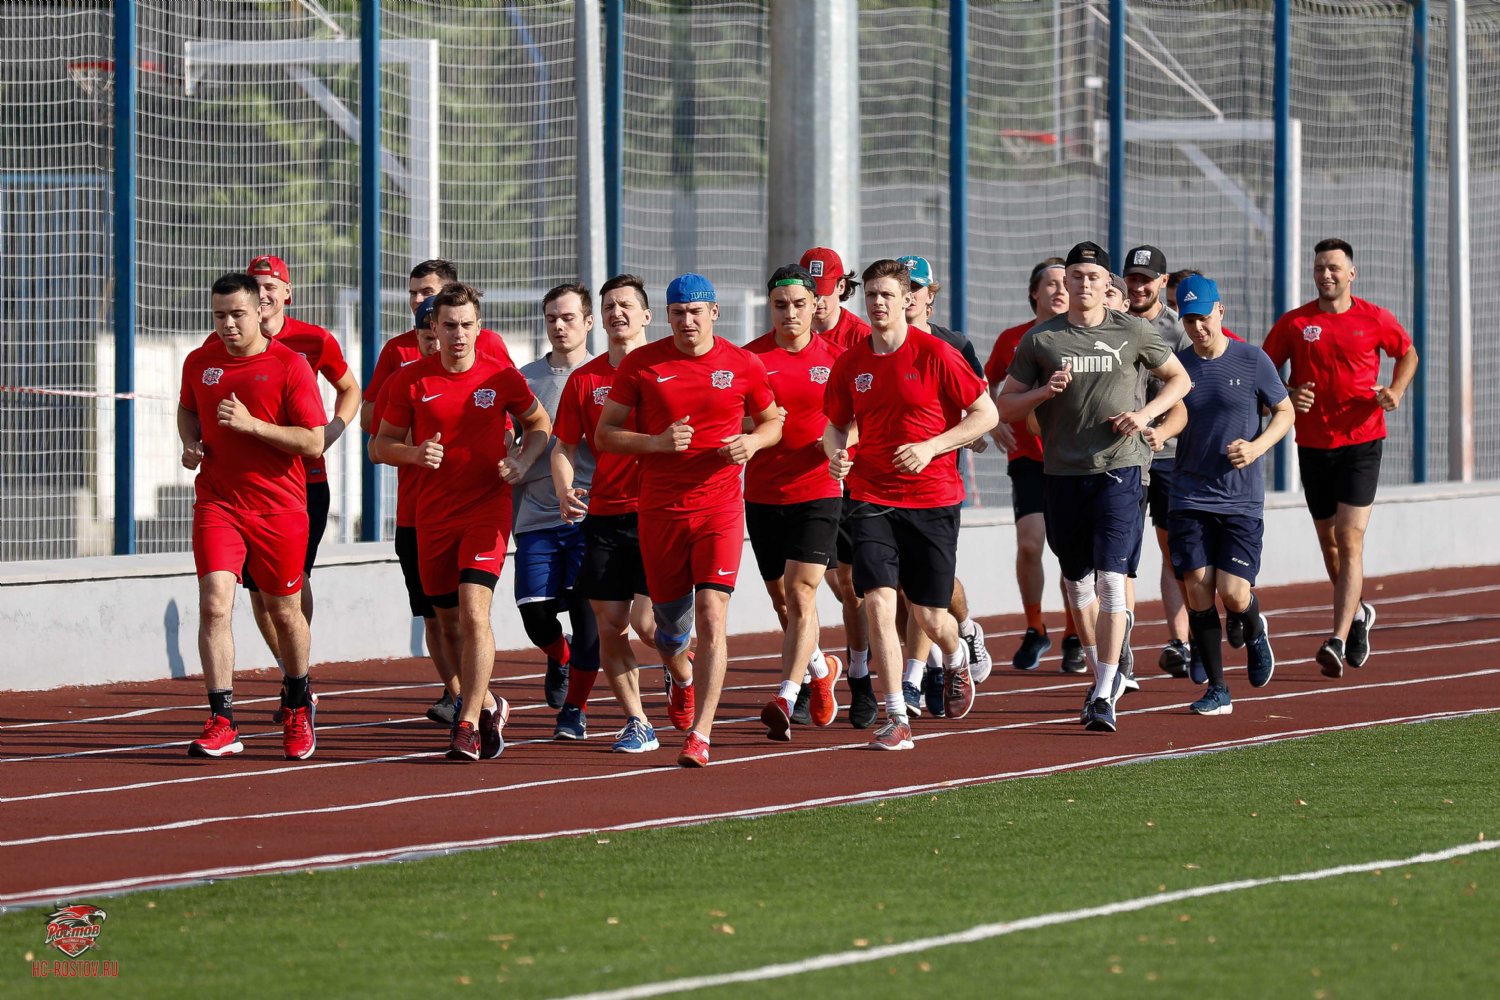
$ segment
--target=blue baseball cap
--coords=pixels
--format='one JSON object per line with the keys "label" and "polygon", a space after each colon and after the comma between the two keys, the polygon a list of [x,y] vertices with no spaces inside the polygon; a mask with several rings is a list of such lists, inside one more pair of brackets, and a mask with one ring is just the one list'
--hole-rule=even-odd
{"label": "blue baseball cap", "polygon": [[933,273],[929,261],[924,257],[912,255],[898,257],[898,262],[907,268],[911,285],[918,287],[927,287],[933,283]]}
{"label": "blue baseball cap", "polygon": [[1178,286],[1176,296],[1179,316],[1193,315],[1204,316],[1211,314],[1214,305],[1221,301],[1215,281],[1198,275],[1188,275]]}
{"label": "blue baseball cap", "polygon": [[700,302],[716,303],[716,294],[713,284],[704,276],[690,272],[678,276],[668,285],[666,299],[668,304]]}
{"label": "blue baseball cap", "polygon": [[425,329],[430,327],[435,307],[435,296],[428,296],[419,305],[415,314],[414,329]]}

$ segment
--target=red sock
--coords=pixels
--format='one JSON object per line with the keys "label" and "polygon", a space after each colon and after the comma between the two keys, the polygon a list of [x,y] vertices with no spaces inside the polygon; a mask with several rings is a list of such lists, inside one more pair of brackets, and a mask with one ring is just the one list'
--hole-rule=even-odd
{"label": "red sock", "polygon": [[582,711],[586,710],[587,703],[598,676],[598,670],[586,671],[576,668],[570,671],[568,686],[565,703]]}
{"label": "red sock", "polygon": [[1042,635],[1046,635],[1047,631],[1042,616],[1041,603],[1024,605],[1027,627],[1035,630]]}
{"label": "red sock", "polygon": [[556,640],[542,647],[542,651],[550,658],[564,664],[568,663],[570,659],[570,651],[565,634],[560,634]]}

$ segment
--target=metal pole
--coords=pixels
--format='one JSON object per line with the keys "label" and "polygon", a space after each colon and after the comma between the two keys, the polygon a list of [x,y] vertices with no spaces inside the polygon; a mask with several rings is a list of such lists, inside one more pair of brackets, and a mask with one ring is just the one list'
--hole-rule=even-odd
{"label": "metal pole", "polygon": [[605,25],[606,37],[604,95],[604,152],[606,240],[607,246],[607,271],[611,276],[623,272],[623,113],[624,91],[624,0],[605,0]]}
{"label": "metal pole", "polygon": [[[1412,189],[1413,295],[1412,337],[1419,359],[1428,356],[1428,263],[1427,240],[1428,173],[1428,73],[1427,40],[1429,25],[1427,0],[1413,0],[1412,87],[1413,177]],[[1428,480],[1428,401],[1425,389],[1426,367],[1422,367],[1410,386],[1409,403],[1412,414],[1412,474],[1414,482],[1421,483]]]}
{"label": "metal pole", "polygon": [[[1292,217],[1293,192],[1290,185],[1293,170],[1290,113],[1290,0],[1276,0],[1274,15],[1274,79],[1273,98],[1274,120],[1274,182],[1273,237],[1275,252],[1273,272],[1273,312],[1278,317],[1294,308],[1292,290],[1295,286],[1295,271],[1299,249],[1291,239],[1296,221]],[[1290,489],[1291,446],[1284,440],[1275,449],[1273,467],[1274,489],[1279,491]]]}
{"label": "metal pole", "polygon": [[1108,108],[1110,125],[1109,136],[1108,213],[1108,248],[1112,261],[1121,261],[1124,251],[1124,236],[1126,181],[1126,51],[1125,47],[1126,25],[1126,0],[1110,0],[1109,47],[1109,85]]}
{"label": "metal pole", "polygon": [[135,484],[134,417],[137,260],[136,255],[136,173],[137,133],[136,0],[115,4],[114,45],[114,207],[114,247],[115,419],[115,455],[114,552],[120,556],[136,552],[134,489]]}
{"label": "metal pole", "polygon": [[953,329],[961,332],[968,331],[967,312],[968,254],[968,57],[967,52],[968,0],[953,0],[950,7],[949,41],[950,45],[950,140],[949,163],[950,189],[950,257],[949,268],[952,285],[949,319]]}
{"label": "metal pole", "polygon": [[1470,261],[1468,84],[1465,0],[1450,0],[1449,7],[1449,274],[1450,282],[1449,345],[1449,479],[1472,482],[1475,470]]}
{"label": "metal pole", "polygon": [[[603,131],[600,114],[603,104],[603,82],[598,59],[600,46],[601,28],[597,4],[589,2],[575,3],[575,64],[577,68],[575,91],[578,233],[578,274],[585,287],[598,290],[607,277],[607,224],[605,218]],[[595,333],[590,331],[589,350],[595,350]]]}
{"label": "metal pole", "polygon": [[[381,113],[380,0],[360,0],[360,328],[363,374],[366,385],[372,375],[381,344],[380,325],[380,295],[382,280],[381,249]],[[362,490],[360,539],[367,542],[380,540],[382,524],[378,469],[365,457],[362,461],[361,480]]]}

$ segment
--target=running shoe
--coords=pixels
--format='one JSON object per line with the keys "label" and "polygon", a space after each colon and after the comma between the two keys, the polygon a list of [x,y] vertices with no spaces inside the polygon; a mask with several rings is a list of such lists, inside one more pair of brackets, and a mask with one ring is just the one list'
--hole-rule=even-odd
{"label": "running shoe", "polygon": [[429,707],[426,712],[426,718],[435,723],[451,728],[455,717],[455,703],[452,695],[445,690],[442,696]]}
{"label": "running shoe", "polygon": [[1345,646],[1344,660],[1350,667],[1359,668],[1363,666],[1370,656],[1369,634],[1376,622],[1376,611],[1372,604],[1361,601],[1360,606],[1364,618],[1356,618],[1351,624]]}
{"label": "running shoe", "polygon": [[1134,611],[1126,610],[1125,615],[1125,624],[1118,664],[1119,672],[1125,677],[1125,690],[1130,691],[1139,690],[1139,686],[1134,677],[1134,655],[1131,641],[1135,619]]}
{"label": "running shoe", "polygon": [[498,698],[496,709],[482,709],[480,716],[478,729],[481,747],[481,756],[485,759],[496,759],[502,754],[504,747],[502,729],[508,718],[509,706],[505,698]]}
{"label": "running shoe", "polygon": [[1028,671],[1037,669],[1044,654],[1050,650],[1053,644],[1049,636],[1033,628],[1028,628],[1024,634],[1021,644],[1011,661],[1014,669]]}
{"label": "running shoe", "polygon": [[1345,657],[1345,643],[1335,636],[1330,636],[1320,647],[1316,655],[1316,662],[1320,665],[1321,673],[1325,676],[1331,678],[1338,678],[1342,676]]}
{"label": "running shoe", "polygon": [[305,760],[312,756],[316,747],[315,715],[316,711],[315,703],[310,697],[308,705],[298,708],[285,708],[283,715],[283,748],[286,759]]}
{"label": "running shoe", "polygon": [[811,694],[810,683],[805,679],[799,690],[798,695],[794,702],[790,718],[792,722],[798,725],[808,726],[813,724],[810,706]]}
{"label": "running shoe", "polygon": [[922,684],[922,690],[926,711],[934,717],[943,717],[946,713],[945,708],[946,698],[944,677],[946,672],[942,666],[933,667],[930,662],[924,669]]}
{"label": "running shoe", "polygon": [[570,665],[566,662],[559,661],[549,656],[544,677],[544,693],[546,702],[549,707],[556,709],[561,708],[565,701],[570,670]]}
{"label": "running shoe", "polygon": [[689,733],[676,763],[683,767],[695,767],[700,768],[708,766],[710,753],[709,743],[695,731]]}
{"label": "running shoe", "polygon": [[967,649],[970,673],[974,685],[982,684],[989,678],[993,667],[992,659],[985,644],[985,632],[976,621],[971,620],[959,626],[959,634]]}
{"label": "running shoe", "polygon": [[460,720],[454,726],[446,755],[449,760],[478,761],[481,751],[481,740],[478,730],[469,722]]}
{"label": "running shoe", "polygon": [[1186,678],[1189,674],[1188,664],[1190,653],[1187,644],[1180,640],[1172,639],[1160,652],[1158,660],[1158,667],[1164,672],[1175,678]]}
{"label": "running shoe", "polygon": [[1189,706],[1191,712],[1199,715],[1212,716],[1232,714],[1232,704],[1229,690],[1227,685],[1217,684],[1210,684],[1206,690],[1203,696]]}
{"label": "running shoe", "polygon": [[205,723],[200,737],[190,742],[187,753],[192,757],[218,758],[237,754],[243,751],[243,745],[239,738],[237,728],[234,723],[224,716],[211,714]]}
{"label": "running shoe", "polygon": [[553,739],[557,741],[581,741],[587,739],[587,716],[583,710],[570,704],[564,704],[558,714],[554,728]]}
{"label": "running shoe", "polygon": [[825,678],[812,677],[804,689],[810,691],[809,710],[811,724],[818,727],[827,727],[835,721],[839,707],[836,696],[836,685],[842,674],[842,660],[834,655],[824,654],[828,672]]}
{"label": "running shoe", "polygon": [[1095,688],[1092,684],[1086,694],[1080,714],[1080,723],[1086,726],[1091,722]]}
{"label": "running shoe", "polygon": [[1272,678],[1276,663],[1270,642],[1267,622],[1265,616],[1260,615],[1260,633],[1248,643],[1247,656],[1247,671],[1249,682],[1253,688],[1264,687]]}
{"label": "running shoe", "polygon": [[1063,673],[1078,674],[1088,671],[1088,666],[1081,640],[1076,634],[1071,634],[1064,637],[1061,648],[1061,669]]}
{"label": "running shoe", "polygon": [[[284,720],[284,713],[285,707],[284,703],[286,695],[285,681],[283,681],[281,695],[282,701],[273,712],[272,717],[273,724],[282,725]],[[310,692],[310,698],[313,705],[317,705],[317,694],[314,692]]]}
{"label": "running shoe", "polygon": [[1091,707],[1090,718],[1085,727],[1090,731],[1116,733],[1116,723],[1114,705],[1106,698],[1096,698]]}
{"label": "running shoe", "polygon": [[858,729],[870,728],[878,719],[879,703],[874,693],[872,680],[869,674],[859,678],[847,678],[850,696],[848,716],[851,725]]}
{"label": "running shoe", "polygon": [[783,742],[790,741],[791,718],[786,703],[780,696],[776,696],[766,703],[760,714],[760,719],[767,729],[766,737],[773,741]]}
{"label": "running shoe", "polygon": [[902,686],[902,693],[907,709],[909,718],[920,718],[922,711],[922,692],[917,685],[903,681]]}
{"label": "running shoe", "polygon": [[976,693],[969,662],[964,662],[955,668],[944,668],[942,676],[944,692],[944,714],[946,718],[961,719],[967,716],[975,703]]}
{"label": "running shoe", "polygon": [[631,717],[618,733],[612,747],[612,752],[637,754],[657,750],[660,746],[654,729],[642,719]]}
{"label": "running shoe", "polygon": [[890,751],[913,749],[912,733],[909,723],[903,720],[890,719],[875,735],[871,742],[867,744],[866,749]]}
{"label": "running shoe", "polygon": [[668,718],[673,727],[680,731],[687,731],[692,727],[695,709],[694,685],[679,686],[672,679],[669,672],[664,670],[667,676]]}
{"label": "running shoe", "polygon": [[1206,668],[1196,643],[1190,645],[1189,666],[1189,676],[1192,683],[1200,685],[1208,684],[1208,676]]}

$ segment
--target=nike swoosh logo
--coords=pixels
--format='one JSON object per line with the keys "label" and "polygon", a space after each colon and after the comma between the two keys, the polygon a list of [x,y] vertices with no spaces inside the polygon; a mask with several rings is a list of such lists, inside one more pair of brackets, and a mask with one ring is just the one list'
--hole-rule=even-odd
{"label": "nike swoosh logo", "polygon": [[732,575],[736,572],[733,570],[724,570],[720,569],[716,570],[717,576],[725,576]]}
{"label": "nike swoosh logo", "polygon": [[439,393],[440,394],[424,395],[421,400],[424,403],[439,397],[443,394]]}
{"label": "nike swoosh logo", "polygon": [[296,579],[287,581],[284,585],[287,587],[293,587],[297,585],[298,581]]}
{"label": "nike swoosh logo", "polygon": [[663,383],[669,381],[678,377],[677,375],[663,377],[659,376],[658,375],[657,380],[658,383]]}
{"label": "nike swoosh logo", "polygon": [[494,561],[495,557],[474,556],[474,561]]}
{"label": "nike swoosh logo", "polygon": [[403,368],[412,364],[421,359],[420,358],[416,358],[406,361],[400,362],[399,367]]}
{"label": "nike swoosh logo", "polygon": [[779,373],[779,370],[773,370],[767,372],[768,376],[770,375],[774,375]]}

